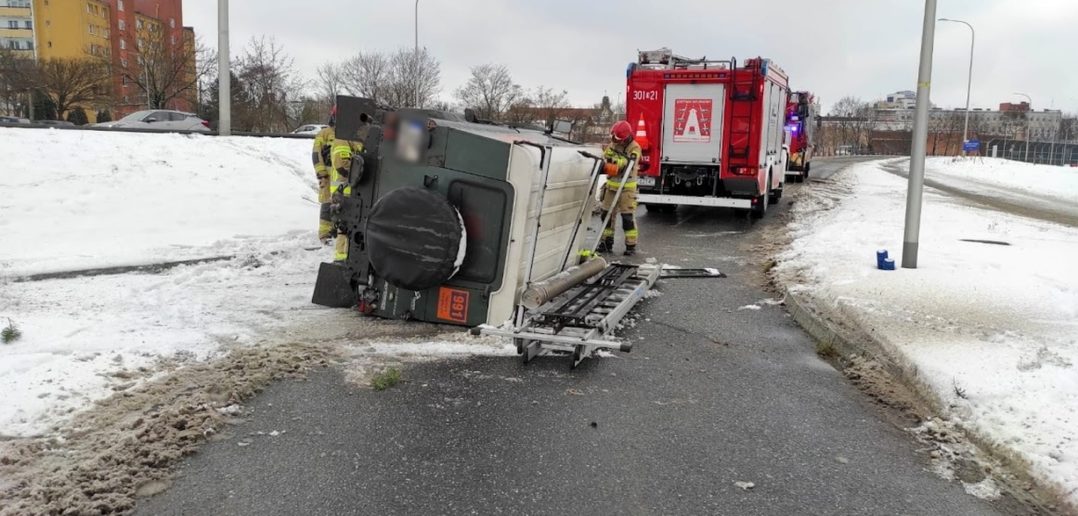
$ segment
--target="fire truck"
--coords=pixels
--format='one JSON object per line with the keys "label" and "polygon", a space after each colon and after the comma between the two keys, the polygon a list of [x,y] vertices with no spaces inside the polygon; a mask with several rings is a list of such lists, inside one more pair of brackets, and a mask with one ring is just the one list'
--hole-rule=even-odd
{"label": "fire truck", "polygon": [[789,93],[787,75],[769,60],[760,57],[748,59],[740,66],[734,58],[727,60],[692,59],[676,55],[668,48],[652,51],[640,51],[637,62],[628,65],[626,113],[629,122],[636,125],[636,138],[642,148],[638,201],[654,211],[671,211],[679,205],[713,206],[750,210],[755,217],[762,217],[769,205],[781,197],[785,180],[786,154],[785,112]]}
{"label": "fire truck", "polygon": [[817,118],[817,106],[813,95],[808,92],[800,91],[791,93],[786,110],[786,129],[790,136],[788,164],[786,170],[786,176],[792,178],[794,182],[802,182],[809,175],[815,144],[815,125]]}

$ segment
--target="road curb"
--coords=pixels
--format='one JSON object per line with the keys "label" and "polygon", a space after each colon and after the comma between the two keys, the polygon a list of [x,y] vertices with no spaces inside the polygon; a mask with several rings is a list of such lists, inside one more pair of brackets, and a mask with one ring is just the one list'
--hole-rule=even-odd
{"label": "road curb", "polygon": [[918,379],[916,368],[902,357],[894,355],[886,346],[872,335],[873,331],[862,328],[848,321],[839,322],[835,317],[828,316],[805,296],[784,286],[780,286],[785,292],[787,310],[796,322],[817,341],[833,348],[840,357],[863,356],[871,359],[878,363],[900,384],[905,387],[916,397],[916,401],[934,415],[940,415],[944,404],[934,391]]}
{"label": "road curb", "polygon": [[[946,405],[936,392],[918,378],[917,368],[874,336],[871,328],[867,331],[847,317],[843,318],[840,311],[828,314],[826,309],[821,309],[807,296],[781,284],[773,278],[775,285],[784,292],[787,311],[795,321],[816,341],[831,346],[843,360],[853,356],[867,357],[879,363],[896,383],[908,390],[918,404],[932,416],[946,420],[953,420],[945,415],[943,409]],[[1078,514],[1078,507],[1069,501],[1063,488],[1053,480],[1035,474],[1027,461],[1015,452],[993,442],[973,429],[959,423],[958,427],[969,441],[986,457],[999,463],[1019,482],[1031,486],[1036,505],[1047,513]],[[1014,494],[1022,490],[1020,486],[1012,485],[1008,488]]]}

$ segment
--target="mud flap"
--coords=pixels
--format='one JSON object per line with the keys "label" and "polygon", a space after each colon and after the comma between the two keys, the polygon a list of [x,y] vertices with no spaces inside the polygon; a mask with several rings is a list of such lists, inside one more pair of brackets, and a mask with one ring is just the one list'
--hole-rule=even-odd
{"label": "mud flap", "polygon": [[333,308],[350,308],[357,304],[356,292],[351,283],[351,273],[348,267],[334,263],[321,263],[318,273],[312,303]]}

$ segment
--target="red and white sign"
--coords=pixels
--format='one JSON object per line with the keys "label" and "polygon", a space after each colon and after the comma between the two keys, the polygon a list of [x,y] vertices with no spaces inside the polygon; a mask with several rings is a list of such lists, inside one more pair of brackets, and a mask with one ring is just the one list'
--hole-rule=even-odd
{"label": "red and white sign", "polygon": [[675,99],[675,112],[673,141],[689,143],[709,143],[711,139],[712,99]]}

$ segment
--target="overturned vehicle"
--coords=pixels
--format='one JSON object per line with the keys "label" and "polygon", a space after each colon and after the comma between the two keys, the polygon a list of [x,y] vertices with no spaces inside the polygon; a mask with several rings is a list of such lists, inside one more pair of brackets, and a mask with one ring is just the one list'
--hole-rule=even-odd
{"label": "overturned vehicle", "polygon": [[572,352],[576,363],[602,347],[628,351],[629,346],[607,338],[618,322],[663,273],[661,266],[639,267],[589,259],[598,240],[599,221],[592,221],[594,194],[602,162],[597,149],[578,145],[543,131],[479,123],[464,116],[419,110],[384,111],[365,99],[338,96],[337,138],[363,142],[363,149],[352,162],[349,173],[350,195],[337,198],[333,215],[336,226],[348,239],[347,260],[321,264],[312,301],[330,307],[354,307],[367,315],[467,326],[478,332],[511,337],[527,361],[545,349]]}

